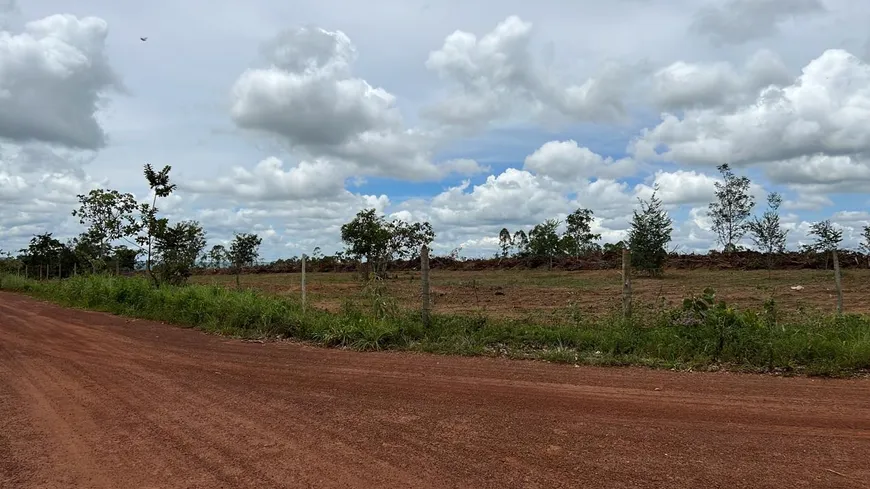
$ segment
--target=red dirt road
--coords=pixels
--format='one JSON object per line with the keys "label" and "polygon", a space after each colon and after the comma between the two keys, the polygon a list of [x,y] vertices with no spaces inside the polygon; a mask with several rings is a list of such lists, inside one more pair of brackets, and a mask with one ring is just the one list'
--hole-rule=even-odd
{"label": "red dirt road", "polygon": [[67,309],[0,292],[0,488],[396,488],[548,488],[571,487],[622,488],[870,488],[870,381],[816,379],[560,366],[534,362],[389,353],[356,353],[283,343],[246,343],[161,324]]}

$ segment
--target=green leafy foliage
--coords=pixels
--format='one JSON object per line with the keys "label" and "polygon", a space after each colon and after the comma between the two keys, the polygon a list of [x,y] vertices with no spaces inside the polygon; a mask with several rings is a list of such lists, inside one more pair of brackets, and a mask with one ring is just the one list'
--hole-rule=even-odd
{"label": "green leafy foliage", "polygon": [[206,234],[201,225],[196,221],[183,221],[171,226],[167,224],[166,220],[158,220],[154,231],[155,237],[153,250],[156,264],[153,271],[159,284],[182,285],[186,282],[196,261],[206,244]]}
{"label": "green leafy foliage", "polygon": [[158,279],[153,277],[152,272],[153,256],[152,251],[154,239],[156,236],[157,228],[162,225],[165,229],[165,223],[161,224],[156,216],[158,211],[156,203],[158,197],[164,198],[169,196],[176,188],[175,184],[170,183],[169,174],[171,170],[171,166],[166,166],[157,173],[150,164],[145,164],[143,172],[145,177],[151,190],[154,194],[151,205],[141,204],[140,211],[142,216],[140,228],[145,230],[146,234],[137,238],[137,243],[146,248],[146,271],[154,279],[156,284]]}
{"label": "green leafy foliage", "polygon": [[773,192],[768,195],[768,208],[760,218],[757,217],[746,225],[752,240],[761,252],[769,254],[777,253],[781,253],[785,251],[788,230],[783,229],[781,225],[778,210],[782,203],[782,198],[778,193]]}
{"label": "green leafy foliage", "polygon": [[510,253],[510,251],[513,246],[513,240],[511,234],[507,228],[503,228],[499,234],[499,238],[500,258],[506,258]]}
{"label": "green leafy foliage", "polygon": [[815,237],[815,242],[810,245],[812,250],[819,252],[829,252],[837,249],[843,238],[843,231],[836,228],[830,220],[825,220],[811,224],[809,234]]}
{"label": "green leafy foliage", "polygon": [[567,253],[573,256],[578,257],[590,252],[597,251],[597,246],[595,242],[601,238],[601,234],[592,233],[591,228],[593,220],[593,211],[589,209],[579,208],[567,216],[566,221],[567,229],[565,233],[565,242],[563,248]]}
{"label": "green leafy foliage", "polygon": [[241,233],[236,233],[227,254],[227,258],[235,271],[237,287],[240,287],[240,276],[242,267],[253,265],[256,261],[259,255],[259,247],[263,241],[257,234]]}
{"label": "green leafy foliage", "polygon": [[429,222],[417,223],[408,223],[399,219],[388,221],[374,209],[366,209],[357,213],[355,218],[341,227],[341,238],[346,246],[346,253],[359,260],[365,258],[367,262],[376,276],[382,277],[389,262],[398,259],[411,259],[417,256],[423,245],[429,245],[434,240],[435,234]]}
{"label": "green leafy foliage", "polygon": [[725,253],[738,250],[737,245],[749,229],[749,219],[756,202],[749,192],[750,180],[745,176],[737,177],[731,170],[728,164],[723,164],[717,167],[723,178],[723,182],[715,182],[715,189],[716,202],[709,204],[708,215],[712,221],[714,230],[717,234],[718,241],[724,248]]}
{"label": "green leafy foliage", "polygon": [[529,245],[529,240],[527,234],[523,230],[519,230],[514,233],[512,240],[513,246],[515,250],[515,254],[519,256],[525,255]]}
{"label": "green leafy foliage", "polygon": [[557,231],[561,221],[554,219],[549,219],[544,222],[535,226],[528,234],[527,252],[532,256],[549,257],[549,266],[552,267],[552,261],[554,257],[561,253],[564,242],[561,239]]}
{"label": "green leafy foliage", "polygon": [[222,245],[219,244],[214,246],[208,251],[207,256],[209,261],[209,265],[214,268],[222,268],[225,262],[229,261],[229,255],[227,249]]}
{"label": "green leafy foliage", "polygon": [[[121,193],[116,190],[94,189],[86,195],[77,195],[80,205],[78,209],[72,211],[72,215],[79,218],[80,223],[87,226],[87,230],[81,240],[87,242],[87,258],[91,261],[99,262],[100,268],[105,268],[111,251],[111,242],[121,239],[127,239],[136,235],[142,228],[142,224],[136,217],[135,212],[139,207],[133,195],[128,193]],[[93,267],[97,268],[96,262]]]}
{"label": "green leafy foliage", "polygon": [[629,246],[631,251],[631,264],[636,269],[654,276],[662,276],[667,255],[665,247],[671,240],[672,226],[672,220],[664,209],[661,201],[657,196],[657,187],[648,201],[639,200],[641,209],[634,211],[631,225],[628,235]]}
{"label": "green leafy foliage", "polygon": [[773,192],[768,195],[768,208],[760,218],[756,217],[746,225],[750,234],[750,238],[761,252],[767,255],[767,259],[768,269],[772,269],[773,264],[774,254],[785,252],[788,231],[781,226],[778,210],[783,201],[779,193]]}

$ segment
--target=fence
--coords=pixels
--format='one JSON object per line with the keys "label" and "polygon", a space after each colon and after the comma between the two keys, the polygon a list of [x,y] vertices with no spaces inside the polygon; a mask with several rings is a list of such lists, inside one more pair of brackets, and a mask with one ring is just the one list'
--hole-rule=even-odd
{"label": "fence", "polygon": [[[575,303],[584,303],[588,310],[601,309],[606,302],[615,301],[618,294],[620,315],[628,321],[635,312],[636,289],[633,280],[634,270],[631,265],[631,251],[625,248],[620,252],[621,262],[617,278],[605,269],[590,273],[555,270],[551,272],[538,271],[530,275],[522,271],[491,271],[488,275],[466,274],[460,271],[440,269],[437,280],[432,277],[432,260],[427,246],[421,249],[417,267],[392,269],[388,280],[402,300],[412,308],[417,309],[424,324],[429,325],[436,301],[440,309],[454,312],[471,311],[502,314],[506,309],[541,310],[555,311],[563,306],[570,307],[571,297],[560,297],[558,293],[547,293],[555,289],[563,291],[572,285],[561,286],[559,280],[578,282],[589,276],[600,281],[601,290],[595,290],[594,284],[581,294],[577,288],[572,292]],[[663,279],[641,279],[641,307],[657,299],[667,300],[678,305],[687,295],[700,295],[708,287],[714,288],[720,298],[743,297],[744,302],[760,309],[765,299],[777,295],[791,309],[797,309],[802,301],[823,308],[831,307],[831,302],[824,304],[824,297],[833,294],[821,292],[833,288],[836,295],[836,312],[842,314],[844,310],[844,285],[839,254],[835,251],[829,257],[833,264],[833,281],[822,276],[828,272],[811,272],[807,275],[791,271],[781,271],[777,274],[757,273],[758,282],[741,279],[742,271],[720,271],[708,273],[699,271],[667,271]],[[524,297],[492,281],[499,279],[520,281],[518,288],[533,289],[535,285],[520,282],[527,279],[546,283],[539,287],[544,298]],[[303,308],[312,306],[309,290],[311,268],[307,255],[301,258],[301,294]],[[329,295],[324,290],[334,286],[342,279],[329,279],[321,284],[315,280],[316,293]],[[804,277],[815,280],[809,287],[808,292],[799,292],[805,288],[788,280]],[[851,304],[859,304],[854,295],[870,292],[870,288],[853,287]],[[419,288],[405,286],[405,279],[415,282],[419,279]],[[258,275],[254,274],[249,277],[252,285],[256,285]],[[852,284],[860,280],[851,271]],[[734,283],[716,282],[724,279],[734,279]],[[493,296],[506,296],[499,301],[492,301]],[[870,271],[861,271],[866,277],[870,280]],[[687,276],[693,277],[690,284],[684,281]],[[673,274],[681,274],[675,283]],[[761,287],[767,287],[767,292],[759,292]],[[556,283],[552,288],[546,282]]]}

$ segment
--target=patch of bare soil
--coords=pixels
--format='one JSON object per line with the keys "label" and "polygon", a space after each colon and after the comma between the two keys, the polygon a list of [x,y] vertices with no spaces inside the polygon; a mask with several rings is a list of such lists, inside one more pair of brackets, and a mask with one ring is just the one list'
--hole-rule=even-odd
{"label": "patch of bare soil", "polygon": [[870,479],[870,381],[835,380],[562,366],[533,362],[389,353],[365,354],[282,343],[240,342],[167,325],[63,308],[0,292],[0,488],[386,488],[544,488],[577,487],[628,488],[866,488]]}

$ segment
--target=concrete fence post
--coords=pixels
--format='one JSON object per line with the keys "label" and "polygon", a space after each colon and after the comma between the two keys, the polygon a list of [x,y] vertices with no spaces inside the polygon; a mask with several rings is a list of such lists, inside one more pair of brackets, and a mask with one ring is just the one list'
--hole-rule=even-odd
{"label": "concrete fence post", "polygon": [[302,308],[303,314],[305,314],[306,308],[307,295],[306,286],[306,255],[303,253],[301,257],[301,294]]}
{"label": "concrete fence post", "polygon": [[420,262],[421,276],[421,298],[422,300],[421,315],[422,320],[425,327],[429,327],[430,323],[430,310],[431,306],[430,297],[430,286],[429,273],[430,269],[429,258],[429,249],[425,244],[421,250]]}
{"label": "concrete fence post", "polygon": [[631,276],[631,269],[630,265],[631,261],[631,254],[629,249],[625,247],[622,252],[622,272],[623,290],[622,294],[623,308],[623,315],[625,319],[630,319],[632,312],[632,299]]}
{"label": "concrete fence post", "polygon": [[843,311],[843,299],[842,284],[839,261],[836,249],[832,249],[832,255],[834,271],[836,288],[837,296],[837,313],[842,315]]}

